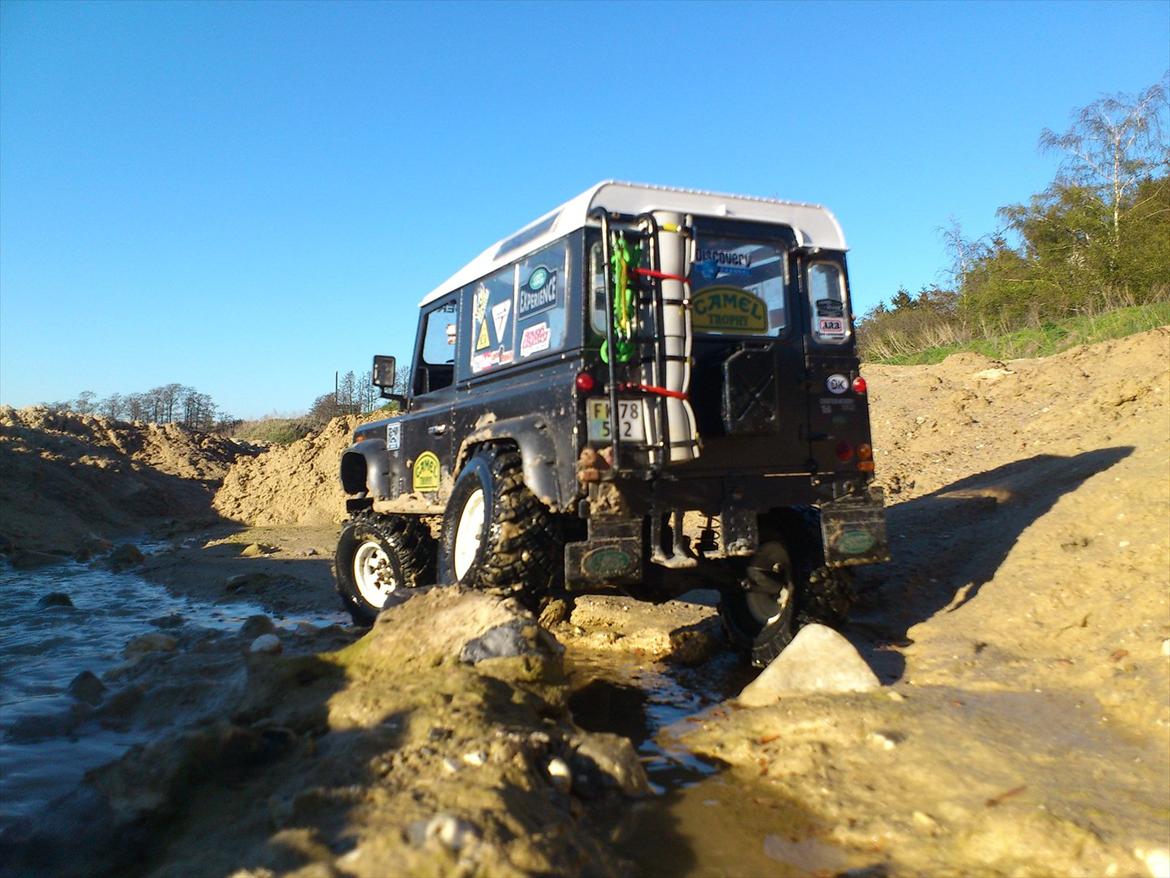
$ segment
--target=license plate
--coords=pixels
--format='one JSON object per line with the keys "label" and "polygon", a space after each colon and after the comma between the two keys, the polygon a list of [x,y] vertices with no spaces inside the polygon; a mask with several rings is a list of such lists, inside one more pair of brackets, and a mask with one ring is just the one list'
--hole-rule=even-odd
{"label": "license plate", "polygon": [[[621,441],[644,442],[643,407],[645,403],[641,400],[618,400],[618,428]],[[592,441],[611,441],[610,406],[608,399],[592,398],[587,401],[588,438]]]}

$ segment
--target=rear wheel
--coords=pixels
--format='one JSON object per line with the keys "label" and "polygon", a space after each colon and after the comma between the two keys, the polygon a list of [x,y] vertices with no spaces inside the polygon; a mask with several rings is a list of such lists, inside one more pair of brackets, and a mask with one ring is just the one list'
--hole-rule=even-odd
{"label": "rear wheel", "polygon": [[415,518],[403,516],[365,514],[354,519],[344,528],[340,537],[334,563],[336,587],[345,608],[357,625],[371,625],[391,594],[400,589],[425,584],[433,567],[434,543],[426,526]]}
{"label": "rear wheel", "polygon": [[788,645],[795,633],[798,580],[787,545],[778,540],[762,543],[747,564],[740,587],[731,589],[723,594],[719,609],[724,627],[734,646],[749,654],[753,664],[761,667],[769,663]]}
{"label": "rear wheel", "polygon": [[814,506],[781,510],[761,518],[761,545],[746,566],[740,588],[725,593],[719,608],[724,627],[733,645],[749,655],[754,665],[763,667],[779,655],[801,627],[812,622],[838,627],[844,623],[853,597],[852,581],[848,570],[824,566],[819,512]]}
{"label": "rear wheel", "polygon": [[563,542],[554,518],[523,482],[521,456],[514,450],[488,447],[480,451],[468,461],[455,483],[444,517],[440,551],[439,574],[442,581],[477,588],[518,588],[533,597],[543,594],[558,582],[563,562]]}

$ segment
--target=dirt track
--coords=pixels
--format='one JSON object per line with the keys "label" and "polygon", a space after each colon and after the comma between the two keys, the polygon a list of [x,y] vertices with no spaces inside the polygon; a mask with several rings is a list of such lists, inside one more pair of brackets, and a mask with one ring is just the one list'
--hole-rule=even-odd
{"label": "dirt track", "polygon": [[[870,694],[786,696],[775,706],[747,710],[717,706],[673,731],[693,750],[727,765],[717,791],[709,784],[666,797],[633,833],[672,854],[638,862],[648,874],[757,874],[769,865],[798,874],[873,867],[873,874],[1158,875],[1158,852],[1170,850],[1170,336],[1164,329],[1039,360],[999,363],[964,354],[930,367],[869,367],[876,460],[887,495],[894,562],[859,572],[860,604],[845,632],[887,685]],[[145,572],[180,591],[216,601],[244,595],[279,612],[335,606],[328,575],[337,499],[327,479],[346,434],[340,426],[325,437],[237,464],[215,504],[241,521],[149,560]],[[615,602],[597,604],[552,628],[571,650],[604,648],[644,663],[653,643],[671,651],[669,632],[693,616]],[[308,817],[314,838],[297,849],[328,874],[349,873],[324,823]],[[231,786],[201,791],[200,808],[238,808]],[[552,861],[589,873],[587,862],[551,853]],[[238,849],[269,844],[262,825]],[[449,862],[437,854],[414,865],[441,871]],[[273,549],[253,559],[240,554],[253,541]],[[197,852],[194,836],[178,835],[176,851]],[[420,723],[429,715],[425,699],[413,708]],[[417,762],[418,771],[441,770],[433,760]],[[368,827],[393,816],[374,810]],[[251,575],[233,590],[227,584],[241,573]],[[362,795],[376,798],[377,780]]]}

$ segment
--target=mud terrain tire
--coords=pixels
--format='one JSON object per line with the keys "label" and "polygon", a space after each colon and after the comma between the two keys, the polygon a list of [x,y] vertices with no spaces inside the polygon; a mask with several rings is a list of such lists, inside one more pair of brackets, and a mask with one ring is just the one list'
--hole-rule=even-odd
{"label": "mud terrain tire", "polygon": [[513,589],[518,585],[527,598],[536,599],[556,585],[563,570],[563,543],[556,520],[523,482],[521,456],[509,448],[487,447],[477,452],[463,468],[455,484],[444,515],[440,550],[439,577],[442,582],[487,589]]}
{"label": "mud terrain tire", "polygon": [[355,517],[346,525],[340,536],[334,563],[334,576],[337,590],[344,606],[356,625],[367,626],[372,624],[390,594],[400,588],[409,588],[429,583],[435,552],[434,542],[427,527],[414,517],[366,513]]}
{"label": "mud terrain tire", "polygon": [[[764,667],[779,655],[801,627],[812,622],[838,627],[844,623],[853,599],[852,577],[847,570],[825,566],[819,512],[815,507],[799,507],[761,522],[761,546],[745,568],[745,587],[724,593],[720,604],[720,614],[724,629],[733,645],[749,655],[753,666]],[[786,588],[789,599],[782,602],[775,600]]]}
{"label": "mud terrain tire", "polygon": [[746,565],[743,587],[725,591],[718,607],[724,629],[733,646],[748,654],[753,665],[763,667],[779,655],[792,639],[797,629],[796,614],[800,581],[791,559],[791,554],[783,541],[771,540],[762,544]]}

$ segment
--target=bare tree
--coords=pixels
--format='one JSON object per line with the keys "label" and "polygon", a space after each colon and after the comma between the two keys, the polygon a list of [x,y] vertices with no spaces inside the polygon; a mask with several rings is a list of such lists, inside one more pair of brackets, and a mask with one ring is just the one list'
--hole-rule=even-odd
{"label": "bare tree", "polygon": [[71,406],[72,410],[80,414],[88,414],[93,413],[96,407],[94,401],[97,395],[92,391],[86,390],[81,392]]}
{"label": "bare tree", "polygon": [[1170,153],[1163,129],[1166,108],[1168,77],[1137,95],[1119,94],[1104,97],[1075,112],[1071,127],[1061,135],[1045,128],[1040,137],[1040,147],[1046,151],[1059,151],[1066,154],[1061,170],[1061,184],[1084,186],[1096,191],[1111,210],[1114,254],[1120,247],[1123,204],[1140,182],[1155,173],[1157,169],[1170,167]]}
{"label": "bare tree", "polygon": [[111,420],[117,420],[121,418],[126,409],[126,401],[121,394],[115,393],[102,400],[97,407],[100,413]]}

